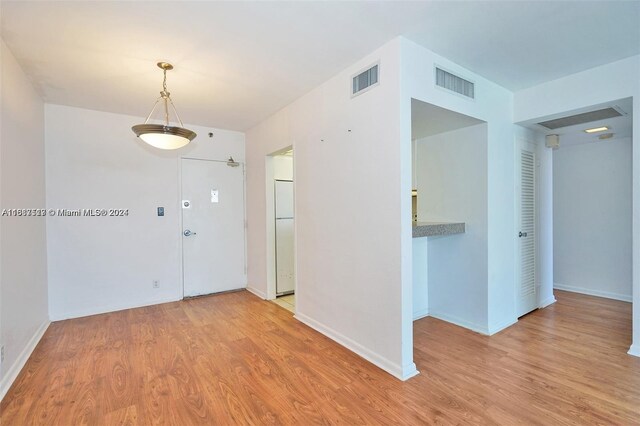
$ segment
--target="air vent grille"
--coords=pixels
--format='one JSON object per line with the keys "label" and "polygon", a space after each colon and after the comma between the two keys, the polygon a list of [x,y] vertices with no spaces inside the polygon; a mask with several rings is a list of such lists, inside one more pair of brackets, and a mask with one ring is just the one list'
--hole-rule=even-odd
{"label": "air vent grille", "polygon": [[441,69],[436,67],[436,85],[443,88],[473,99],[475,98],[474,83]]}
{"label": "air vent grille", "polygon": [[378,83],[378,66],[377,64],[372,67],[361,73],[353,77],[352,91],[352,95],[358,94],[360,92]]}
{"label": "air vent grille", "polygon": [[623,114],[611,107],[603,109],[574,115],[538,123],[540,125],[548,129],[553,130],[560,128],[581,124],[597,121],[620,116]]}

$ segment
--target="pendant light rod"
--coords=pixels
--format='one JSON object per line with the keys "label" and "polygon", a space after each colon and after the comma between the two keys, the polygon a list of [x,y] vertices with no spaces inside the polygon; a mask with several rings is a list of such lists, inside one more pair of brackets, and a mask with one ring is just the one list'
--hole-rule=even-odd
{"label": "pendant light rod", "polygon": [[147,124],[149,120],[153,114],[156,108],[159,101],[160,101],[161,97],[159,97],[154,104],[152,109],[148,116],[147,117],[144,123],[145,124]]}
{"label": "pendant light rod", "polygon": [[167,98],[165,98],[164,101],[165,118],[165,122],[168,127],[169,124],[169,112]]}
{"label": "pendant light rod", "polygon": [[[172,70],[173,66],[169,63],[165,62],[160,62],[156,65],[163,70],[163,89],[160,93],[161,97],[164,101],[165,118],[165,122],[168,127],[169,124],[169,115],[168,100],[170,100],[170,94],[167,90],[167,70]],[[175,106],[174,109],[175,112]]]}
{"label": "pendant light rod", "polygon": [[168,97],[169,103],[170,103],[175,115],[177,119],[180,124],[181,127],[184,127],[183,123],[171,99],[169,98]]}

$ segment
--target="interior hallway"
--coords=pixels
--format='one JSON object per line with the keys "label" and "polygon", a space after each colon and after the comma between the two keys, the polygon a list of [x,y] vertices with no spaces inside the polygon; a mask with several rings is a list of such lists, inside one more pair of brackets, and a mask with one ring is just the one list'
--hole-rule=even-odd
{"label": "interior hallway", "polygon": [[52,324],[1,405],[0,424],[130,424],[164,422],[183,425],[199,423],[288,424],[332,423],[363,424],[417,424],[421,423],[472,424],[632,424],[640,418],[640,359],[625,354],[631,340],[631,304],[627,303],[557,291],[558,303],[523,317],[518,324],[490,338],[429,317],[415,322],[415,358],[421,375],[403,383],[344,348],[292,318],[289,312],[244,291],[57,322]]}

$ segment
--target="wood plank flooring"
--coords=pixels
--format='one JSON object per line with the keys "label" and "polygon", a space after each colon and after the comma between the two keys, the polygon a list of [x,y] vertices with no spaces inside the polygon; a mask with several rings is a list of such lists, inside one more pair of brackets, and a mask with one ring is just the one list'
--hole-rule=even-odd
{"label": "wood plank flooring", "polygon": [[243,291],[53,323],[0,406],[0,425],[46,424],[51,425],[226,424],[454,424],[547,425],[584,424],[623,425],[640,424],[640,359],[626,355],[631,339],[631,304],[557,291],[558,303],[523,317],[515,326],[489,338],[432,318],[415,321],[415,359],[421,374],[407,382],[401,382],[327,338],[296,321],[288,311]]}

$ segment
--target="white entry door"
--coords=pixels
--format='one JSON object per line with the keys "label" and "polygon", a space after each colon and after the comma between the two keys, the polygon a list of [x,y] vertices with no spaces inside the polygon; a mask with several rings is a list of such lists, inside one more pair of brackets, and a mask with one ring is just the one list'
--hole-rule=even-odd
{"label": "white entry door", "polygon": [[519,141],[517,160],[518,184],[517,199],[518,227],[518,267],[517,316],[522,316],[538,307],[536,288],[536,225],[537,218],[536,209],[536,172],[537,168],[535,150],[535,145],[525,141]]}
{"label": "white entry door", "polygon": [[230,167],[226,162],[188,159],[182,159],[182,223],[184,296],[189,297],[237,289],[246,287],[245,250],[244,166]]}

